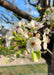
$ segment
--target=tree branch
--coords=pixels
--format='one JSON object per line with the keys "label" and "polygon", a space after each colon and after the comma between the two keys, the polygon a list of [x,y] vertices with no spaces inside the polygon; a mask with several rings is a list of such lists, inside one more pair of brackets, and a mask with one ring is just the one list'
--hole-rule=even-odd
{"label": "tree branch", "polygon": [[2,6],[7,9],[12,11],[19,16],[21,16],[21,17],[26,19],[29,20],[33,19],[34,17],[30,15],[24,11],[21,10],[17,7],[11,3],[5,0],[0,0],[0,6]]}
{"label": "tree branch", "polygon": [[37,11],[40,13],[41,19],[42,20],[44,13],[47,7],[47,3],[46,0],[38,0],[38,3],[34,4],[31,3],[30,0],[28,0],[29,4],[35,7],[40,4],[41,4],[42,9]]}
{"label": "tree branch", "polygon": [[30,0],[28,0],[29,4],[35,7],[38,5],[39,5],[40,1],[41,0],[37,0],[39,1],[35,4],[32,4]]}
{"label": "tree branch", "polygon": [[47,50],[52,56],[53,54],[54,53],[47,48]]}
{"label": "tree branch", "polygon": [[8,19],[4,14],[1,14],[7,21]]}
{"label": "tree branch", "polygon": [[6,23],[15,24],[11,22],[7,20],[7,21],[1,17],[0,18]]}
{"label": "tree branch", "polygon": [[53,8],[54,6],[54,0],[53,1]]}
{"label": "tree branch", "polygon": [[50,0],[48,0],[48,7],[50,7]]}

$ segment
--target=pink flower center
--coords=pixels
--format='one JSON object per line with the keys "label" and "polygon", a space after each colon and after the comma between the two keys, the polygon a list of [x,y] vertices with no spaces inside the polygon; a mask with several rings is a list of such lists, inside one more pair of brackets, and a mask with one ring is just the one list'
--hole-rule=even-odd
{"label": "pink flower center", "polygon": [[32,47],[35,46],[35,42],[31,42],[31,45]]}
{"label": "pink flower center", "polygon": [[36,24],[35,27],[36,27],[40,26]]}
{"label": "pink flower center", "polygon": [[40,34],[38,33],[37,32],[36,37],[40,37]]}
{"label": "pink flower center", "polygon": [[12,45],[15,46],[16,46],[16,42],[13,42]]}
{"label": "pink flower center", "polygon": [[20,26],[15,27],[18,29],[19,27]]}

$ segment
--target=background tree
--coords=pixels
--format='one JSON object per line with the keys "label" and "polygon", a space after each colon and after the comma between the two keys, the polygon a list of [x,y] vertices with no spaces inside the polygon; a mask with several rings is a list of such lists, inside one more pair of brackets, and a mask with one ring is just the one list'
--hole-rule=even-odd
{"label": "background tree", "polygon": [[[34,17],[26,12],[22,10],[17,6],[16,6],[14,1],[16,0],[10,0],[12,1],[8,0],[0,0],[0,6],[4,7],[6,11],[6,15],[8,12],[9,18],[8,17],[4,15],[5,14],[3,10],[0,10],[1,14],[0,18],[2,18],[0,19],[6,23],[14,24],[14,20],[15,22],[17,19],[17,21],[22,19],[22,18],[26,19],[30,21],[33,19],[35,19],[35,15]],[[53,7],[54,5],[54,0],[23,0],[27,6],[27,4],[29,4],[35,8],[38,6],[39,8],[39,6],[43,9],[38,10],[40,9],[37,9],[42,20],[45,10],[49,7]],[[48,67],[49,70],[49,73],[52,73],[54,74],[54,65],[53,67],[54,61],[54,55],[49,54],[49,52],[48,52],[44,54],[42,54],[42,56],[46,61],[48,65],[49,69]],[[54,32],[52,35],[50,44],[48,46],[49,50],[53,52],[51,53],[54,53]],[[31,10],[31,7],[28,9]],[[11,21],[10,19],[11,17]],[[52,2],[52,3],[51,4],[51,2]],[[2,14],[2,13],[3,13],[4,14]],[[10,13],[11,13],[11,14],[10,15]],[[49,75],[50,75],[51,74],[49,74]]]}

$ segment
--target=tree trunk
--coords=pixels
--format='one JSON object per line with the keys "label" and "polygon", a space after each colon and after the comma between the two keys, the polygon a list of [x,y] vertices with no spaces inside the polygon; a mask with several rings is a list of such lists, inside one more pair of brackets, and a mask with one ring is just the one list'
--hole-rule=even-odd
{"label": "tree trunk", "polygon": [[38,13],[40,13],[41,19],[42,19],[45,11],[47,7],[47,0],[40,0],[41,7],[44,8]]}
{"label": "tree trunk", "polygon": [[52,65],[51,63],[52,69],[52,71],[53,75],[54,75],[54,53],[52,59]]}
{"label": "tree trunk", "polygon": [[11,3],[6,0],[0,0],[0,6],[1,6],[9,10],[10,10],[16,14],[16,15],[26,19],[30,21],[33,19],[34,19],[34,17],[30,15],[26,12],[21,10],[17,7]]}
{"label": "tree trunk", "polygon": [[54,75],[52,74],[52,70],[51,67],[52,69],[51,65],[52,64],[48,65],[48,75]]}
{"label": "tree trunk", "polygon": [[[50,65],[48,65],[48,75],[54,75],[54,42],[53,42],[53,54],[51,59],[51,64]],[[54,41],[54,40],[53,40]]]}
{"label": "tree trunk", "polygon": [[[48,75],[54,75],[54,33],[53,33],[51,37],[51,40],[49,44],[48,43],[48,48],[53,54],[51,54],[48,52],[47,51],[44,55],[43,53],[42,56],[46,61],[46,62],[48,65]],[[54,31],[54,29],[52,30]]]}
{"label": "tree trunk", "polygon": [[48,75],[54,75],[54,56],[53,54],[52,58],[51,62],[52,61],[50,65],[48,65]]}

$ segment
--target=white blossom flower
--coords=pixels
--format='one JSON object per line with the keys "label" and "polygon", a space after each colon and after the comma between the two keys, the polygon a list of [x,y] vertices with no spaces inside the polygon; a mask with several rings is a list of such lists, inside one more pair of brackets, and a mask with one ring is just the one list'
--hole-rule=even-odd
{"label": "white blossom flower", "polygon": [[50,21],[46,21],[48,22],[46,23],[50,25]]}
{"label": "white blossom flower", "polygon": [[31,28],[30,26],[31,26],[29,22],[26,26],[26,27]]}
{"label": "white blossom flower", "polygon": [[46,20],[45,16],[42,20],[44,23]]}
{"label": "white blossom flower", "polygon": [[21,27],[22,26],[22,22],[20,20],[19,22],[15,21],[14,24],[14,26],[18,26]]}
{"label": "white blossom flower", "polygon": [[29,37],[27,33],[26,33],[22,35],[24,39],[28,39]]}
{"label": "white blossom flower", "polygon": [[43,43],[44,41],[43,46],[44,50],[47,49],[48,38],[47,37],[45,33],[44,32],[43,39]]}
{"label": "white blossom flower", "polygon": [[26,45],[27,47],[28,52],[31,53],[34,49],[34,51],[38,51],[41,50],[41,40],[35,37],[33,37],[28,40]]}
{"label": "white blossom flower", "polygon": [[36,35],[37,38],[40,38],[40,34],[38,32]]}
{"label": "white blossom flower", "polygon": [[22,23],[23,22],[19,21],[17,26],[20,26],[21,28]]}
{"label": "white blossom flower", "polygon": [[47,43],[47,38],[45,33],[44,32],[43,38],[43,42]]}
{"label": "white blossom flower", "polygon": [[22,28],[18,28],[17,31],[18,34],[23,34],[23,29]]}
{"label": "white blossom flower", "polygon": [[10,44],[13,37],[13,34],[10,32],[9,31],[6,35],[5,40],[6,38],[6,45],[8,48],[9,49],[10,48]]}
{"label": "white blossom flower", "polygon": [[21,21],[22,25],[25,25],[25,22],[23,18]]}
{"label": "white blossom flower", "polygon": [[36,29],[39,29],[39,22],[36,22],[34,26],[35,26]]}
{"label": "white blossom flower", "polygon": [[[51,21],[54,21],[54,11],[52,12],[50,11],[48,14],[44,15],[42,20],[43,22],[47,21],[47,24],[51,24]],[[51,10],[49,8],[48,7],[47,11]]]}
{"label": "white blossom flower", "polygon": [[6,45],[8,48],[9,49],[10,49],[10,45],[11,41],[7,41],[6,44]]}
{"label": "white blossom flower", "polygon": [[49,21],[50,20],[50,16],[47,16],[46,19],[47,20]]}
{"label": "white blossom flower", "polygon": [[47,8],[47,11],[50,11],[50,8]]}
{"label": "white blossom flower", "polygon": [[34,29],[35,25],[34,27],[36,21],[33,21],[33,19],[30,23],[29,22],[27,26],[32,29]]}
{"label": "white blossom flower", "polygon": [[37,28],[37,22],[35,20],[31,20],[31,22],[27,24],[27,28],[28,27],[32,29],[34,29],[36,25]]}
{"label": "white blossom flower", "polygon": [[25,25],[25,22],[23,18],[21,21],[20,19],[20,21],[15,23],[15,25],[21,27],[23,25]]}
{"label": "white blossom flower", "polygon": [[0,39],[2,39],[2,34],[0,34]]}
{"label": "white blossom flower", "polygon": [[25,24],[25,23],[24,19],[20,20],[19,22],[15,21],[14,24],[15,27],[18,26],[20,27]]}
{"label": "white blossom flower", "polygon": [[32,25],[36,24],[36,21],[35,20],[31,20],[30,24],[31,22],[31,26]]}
{"label": "white blossom flower", "polygon": [[33,33],[37,33],[37,29],[36,31]]}
{"label": "white blossom flower", "polygon": [[9,32],[13,33],[14,30],[16,30],[15,26],[12,25],[9,29]]}
{"label": "white blossom flower", "polygon": [[39,22],[39,28],[38,29],[42,28],[44,26],[42,21],[42,23]]}
{"label": "white blossom flower", "polygon": [[18,22],[19,24],[13,26],[12,24],[11,29],[10,27],[9,31],[6,35],[6,39],[5,37],[6,41],[6,44],[8,48],[10,48],[10,44],[13,37],[13,31],[17,31],[18,34],[23,34],[23,30],[24,29],[20,28],[21,22],[22,21]]}
{"label": "white blossom flower", "polygon": [[47,48],[47,43],[43,43],[43,47],[45,51]]}
{"label": "white blossom flower", "polygon": [[43,25],[44,27],[43,22],[36,22],[34,26],[37,30],[43,27]]}
{"label": "white blossom flower", "polygon": [[42,28],[44,26],[42,21],[41,23],[34,20],[30,20],[32,21],[25,26],[31,29],[37,29],[35,30]]}
{"label": "white blossom flower", "polygon": [[49,34],[50,30],[49,28],[45,28],[44,31],[46,34]]}
{"label": "white blossom flower", "polygon": [[28,54],[26,50],[24,50],[23,55],[27,56],[27,54]]}

